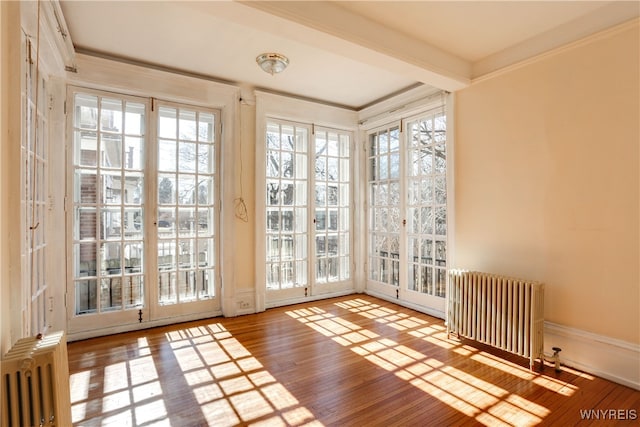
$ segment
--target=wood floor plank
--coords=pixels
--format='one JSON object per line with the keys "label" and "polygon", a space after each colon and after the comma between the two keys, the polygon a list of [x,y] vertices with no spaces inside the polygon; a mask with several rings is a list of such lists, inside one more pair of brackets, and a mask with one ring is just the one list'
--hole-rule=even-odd
{"label": "wood floor plank", "polygon": [[[232,318],[215,318],[71,343],[68,347],[74,426],[166,426],[303,425],[326,426],[493,425],[517,426],[534,425],[632,425],[640,414],[640,392],[567,368],[558,374],[550,366],[539,372],[529,372],[527,361],[474,343],[447,337],[444,325],[441,320],[368,296],[354,295],[274,309],[258,314]],[[615,415],[636,419],[612,420],[609,411],[606,420],[593,418],[611,410],[621,411]],[[580,411],[599,410],[588,414],[589,420]]]}

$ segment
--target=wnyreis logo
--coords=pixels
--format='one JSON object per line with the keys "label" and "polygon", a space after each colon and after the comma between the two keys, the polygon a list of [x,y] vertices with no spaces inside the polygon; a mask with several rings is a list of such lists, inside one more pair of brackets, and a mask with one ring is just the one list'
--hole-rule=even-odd
{"label": "wnyreis logo", "polygon": [[580,416],[582,420],[634,420],[638,419],[638,414],[636,409],[607,409],[603,410],[597,409],[588,409],[586,410],[580,410]]}

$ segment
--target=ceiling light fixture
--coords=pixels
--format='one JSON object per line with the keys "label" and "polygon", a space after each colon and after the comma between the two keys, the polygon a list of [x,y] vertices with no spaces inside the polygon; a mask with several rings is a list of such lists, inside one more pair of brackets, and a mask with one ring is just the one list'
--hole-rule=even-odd
{"label": "ceiling light fixture", "polygon": [[266,72],[272,75],[282,72],[289,64],[289,60],[286,56],[276,53],[266,53],[259,55],[256,59],[257,64]]}

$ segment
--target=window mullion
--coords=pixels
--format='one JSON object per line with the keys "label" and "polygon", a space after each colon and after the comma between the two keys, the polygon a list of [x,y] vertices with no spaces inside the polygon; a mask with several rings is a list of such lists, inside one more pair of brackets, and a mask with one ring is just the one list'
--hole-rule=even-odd
{"label": "window mullion", "polygon": [[316,184],[315,175],[316,147],[316,135],[317,129],[309,129],[309,135],[307,154],[308,154],[307,169],[307,198],[308,202],[307,223],[307,281],[311,291],[310,294],[314,296],[317,292],[316,285],[316,280],[317,246],[316,242],[317,234],[316,232],[317,228],[316,223],[318,219],[316,216]]}
{"label": "window mullion", "polygon": [[400,170],[398,175],[400,192],[399,197],[399,209],[400,213],[399,217],[400,221],[399,228],[399,250],[400,254],[399,279],[399,291],[401,295],[408,289],[408,268],[409,264],[408,249],[408,209],[407,205],[408,199],[408,187],[407,183],[409,174],[407,167],[408,144],[406,139],[409,132],[407,132],[407,124],[403,119],[399,123],[399,144]]}
{"label": "window mullion", "polygon": [[145,107],[147,112],[145,123],[145,137],[143,141],[144,151],[146,156],[144,160],[144,186],[143,213],[144,237],[147,244],[144,251],[145,273],[145,293],[144,306],[149,308],[149,314],[151,318],[156,317],[156,304],[152,303],[158,300],[158,293],[159,287],[154,285],[158,283],[158,238],[157,234],[158,216],[158,137],[157,126],[159,115],[155,99],[146,99]]}

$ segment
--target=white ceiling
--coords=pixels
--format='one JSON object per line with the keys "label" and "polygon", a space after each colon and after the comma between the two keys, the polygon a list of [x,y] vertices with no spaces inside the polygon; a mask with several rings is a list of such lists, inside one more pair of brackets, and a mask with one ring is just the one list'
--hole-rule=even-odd
{"label": "white ceiling", "polygon": [[[81,52],[99,54],[209,77],[238,84],[245,88],[259,88],[318,100],[357,109],[416,84],[427,84],[449,90],[459,90],[474,79],[562,45],[637,17],[640,13],[640,3],[635,1],[274,1],[79,1],[61,1],[63,13],[76,49]],[[272,76],[265,73],[255,64],[255,56],[265,52],[279,52],[289,57],[291,64],[282,74]]]}

